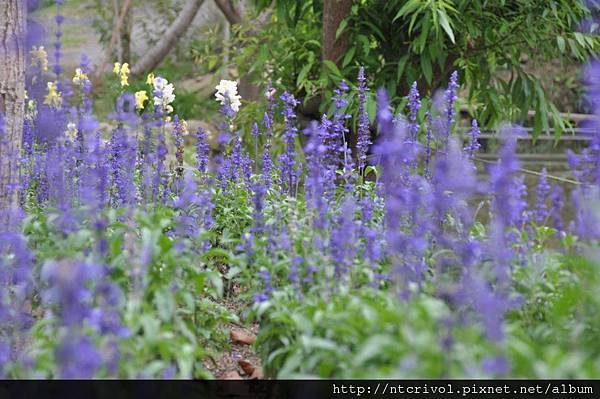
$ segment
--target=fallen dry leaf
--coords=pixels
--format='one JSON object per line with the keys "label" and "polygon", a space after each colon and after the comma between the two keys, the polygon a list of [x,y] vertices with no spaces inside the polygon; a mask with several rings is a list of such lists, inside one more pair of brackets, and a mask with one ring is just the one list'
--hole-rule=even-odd
{"label": "fallen dry leaf", "polygon": [[222,375],[222,379],[225,380],[242,380],[242,378],[237,371],[236,372],[235,370],[226,372]]}
{"label": "fallen dry leaf", "polygon": [[255,334],[244,332],[246,331],[236,330],[232,329],[230,333],[230,338],[233,343],[237,343],[249,345],[255,342],[256,338]]}
{"label": "fallen dry leaf", "polygon": [[242,369],[246,375],[251,376],[255,370],[255,366],[251,363],[248,361],[244,359],[240,359],[238,362],[239,365]]}
{"label": "fallen dry leaf", "polygon": [[249,378],[252,380],[260,380],[264,379],[264,376],[261,367],[256,367],[253,372],[250,376]]}

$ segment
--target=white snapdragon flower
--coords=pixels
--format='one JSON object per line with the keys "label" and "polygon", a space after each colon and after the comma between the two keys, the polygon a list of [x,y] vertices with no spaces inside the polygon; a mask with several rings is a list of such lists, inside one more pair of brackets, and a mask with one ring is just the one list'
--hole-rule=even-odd
{"label": "white snapdragon flower", "polygon": [[231,109],[235,112],[238,112],[241,105],[241,96],[238,95],[237,81],[221,80],[219,84],[215,87],[217,91],[215,95],[216,99],[224,106],[226,96],[229,100]]}
{"label": "white snapdragon flower", "polygon": [[173,111],[171,104],[175,99],[174,88],[173,84],[168,82],[167,80],[161,77],[157,77],[153,79],[153,85],[155,92],[153,99],[154,105],[160,107],[166,112],[169,113]]}

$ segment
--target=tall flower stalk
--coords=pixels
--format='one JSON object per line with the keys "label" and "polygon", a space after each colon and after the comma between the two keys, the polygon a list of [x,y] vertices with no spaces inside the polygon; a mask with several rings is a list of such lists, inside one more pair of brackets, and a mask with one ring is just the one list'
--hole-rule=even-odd
{"label": "tall flower stalk", "polygon": [[358,101],[358,112],[357,135],[357,140],[356,147],[359,173],[362,174],[367,163],[367,155],[371,142],[369,126],[369,118],[366,107],[367,93],[368,89],[366,83],[366,78],[364,74],[364,67],[359,68],[358,81],[358,91],[357,95]]}
{"label": "tall flower stalk", "polygon": [[294,195],[294,190],[296,185],[297,179],[295,167],[296,161],[295,143],[298,129],[295,125],[296,115],[294,109],[299,103],[292,94],[285,92],[279,97],[283,103],[283,114],[285,126],[283,140],[285,147],[284,153],[280,155],[279,160],[280,173],[281,177],[280,188],[282,192],[287,192],[288,195]]}

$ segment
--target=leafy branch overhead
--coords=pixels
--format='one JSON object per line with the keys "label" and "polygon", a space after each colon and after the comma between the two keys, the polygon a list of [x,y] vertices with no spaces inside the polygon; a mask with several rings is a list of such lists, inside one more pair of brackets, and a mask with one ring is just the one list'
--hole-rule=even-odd
{"label": "leafy branch overhead", "polygon": [[[274,65],[275,78],[296,86],[297,94],[305,98],[317,96],[342,78],[350,81],[362,64],[373,78],[375,86],[386,86],[398,106],[414,80],[423,93],[432,94],[448,79],[451,71],[458,69],[464,81],[469,107],[486,128],[507,120],[524,122],[530,109],[536,111],[534,123],[536,134],[549,127],[549,118],[560,132],[564,126],[551,95],[541,84],[537,66],[549,62],[571,62],[583,63],[600,48],[596,24],[585,23],[591,16],[591,9],[581,0],[530,0],[522,1],[500,0],[356,0],[337,26],[333,27],[336,39],[348,34],[348,46],[336,61],[337,68],[322,62],[323,42],[318,28],[326,19],[321,1],[276,0],[277,11],[257,40],[247,43],[239,57],[239,66],[255,69],[267,64]],[[268,7],[271,2],[258,0],[254,2],[259,11]],[[265,48],[269,57],[254,58],[253,54],[260,53]]]}

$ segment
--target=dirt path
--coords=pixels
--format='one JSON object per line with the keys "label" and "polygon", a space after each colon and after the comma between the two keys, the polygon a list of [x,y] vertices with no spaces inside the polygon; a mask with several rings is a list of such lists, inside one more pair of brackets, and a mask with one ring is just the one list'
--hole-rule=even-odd
{"label": "dirt path", "polygon": [[234,314],[238,316],[239,323],[228,323],[223,326],[229,333],[229,341],[230,347],[220,353],[219,357],[215,358],[209,358],[204,361],[205,368],[212,373],[215,378],[220,379],[263,379],[261,358],[257,355],[253,344],[259,331],[259,327],[258,323],[244,323],[244,312],[248,309],[248,304],[240,299],[240,290],[238,286],[234,284],[232,291],[228,297],[224,299],[222,304]]}
{"label": "dirt path", "polygon": [[[223,351],[217,359],[208,359],[204,361],[205,368],[213,374],[218,379],[249,379],[262,377],[261,361],[254,349],[252,345],[238,341],[233,341],[230,334],[230,349]],[[247,327],[229,323],[225,327],[232,332],[234,336],[239,335],[250,337],[255,337],[258,332],[258,324]]]}

